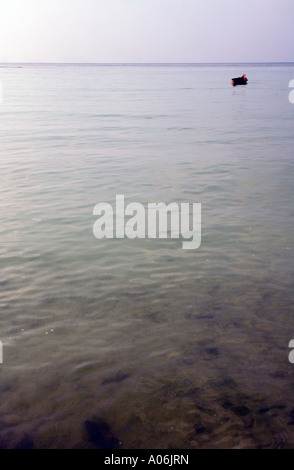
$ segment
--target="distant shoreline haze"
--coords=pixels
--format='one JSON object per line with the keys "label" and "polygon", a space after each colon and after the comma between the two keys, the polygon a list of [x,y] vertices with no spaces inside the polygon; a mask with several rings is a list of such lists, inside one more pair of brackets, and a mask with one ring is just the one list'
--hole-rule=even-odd
{"label": "distant shoreline haze", "polygon": [[244,62],[236,63],[238,62],[229,63],[231,62],[225,63],[220,62],[218,63],[196,63],[192,62],[174,63],[170,62],[156,63],[114,63],[74,62],[10,62],[1,62],[0,67],[7,66],[21,65],[22,66],[28,65],[31,66],[101,66],[105,67],[110,66],[121,66],[148,67],[152,66],[154,67],[159,66],[170,67],[181,66],[185,67],[189,66],[194,67],[203,67],[228,66],[285,66],[294,66],[294,62]]}

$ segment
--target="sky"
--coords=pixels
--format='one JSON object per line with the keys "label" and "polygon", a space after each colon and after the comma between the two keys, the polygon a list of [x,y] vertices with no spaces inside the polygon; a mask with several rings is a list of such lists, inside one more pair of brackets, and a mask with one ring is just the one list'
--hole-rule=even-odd
{"label": "sky", "polygon": [[134,63],[259,62],[294,62],[294,0],[0,0],[0,62],[5,62]]}

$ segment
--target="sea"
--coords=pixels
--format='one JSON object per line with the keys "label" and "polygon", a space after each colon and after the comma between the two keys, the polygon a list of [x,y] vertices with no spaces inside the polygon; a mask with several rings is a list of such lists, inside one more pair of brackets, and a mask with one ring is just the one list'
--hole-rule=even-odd
{"label": "sea", "polygon": [[[133,449],[294,448],[294,366],[291,362],[289,343],[294,339],[294,111],[289,84],[294,77],[294,64],[0,64],[0,341],[0,448],[70,449],[107,448]],[[103,202],[115,208],[116,195],[124,195],[126,204],[136,202],[146,207],[150,203],[202,204],[201,247],[184,251],[180,238],[96,238],[93,234],[95,205]],[[231,79],[247,73],[248,85],[232,87]]]}

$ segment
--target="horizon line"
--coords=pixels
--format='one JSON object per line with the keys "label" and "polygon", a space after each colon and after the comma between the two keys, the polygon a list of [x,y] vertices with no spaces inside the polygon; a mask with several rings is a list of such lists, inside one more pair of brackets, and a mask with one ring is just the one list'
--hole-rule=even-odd
{"label": "horizon line", "polygon": [[19,61],[15,62],[6,61],[8,62],[0,62],[0,65],[13,64],[18,64],[41,65],[134,65],[138,66],[143,65],[243,65],[266,64],[294,64],[294,61],[266,61],[244,62],[52,62],[54,61],[46,62],[31,62],[27,61],[23,62]]}

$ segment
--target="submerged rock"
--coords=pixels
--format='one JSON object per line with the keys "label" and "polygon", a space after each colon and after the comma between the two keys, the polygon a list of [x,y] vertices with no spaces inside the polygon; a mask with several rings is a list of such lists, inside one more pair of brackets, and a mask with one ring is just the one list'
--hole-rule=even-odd
{"label": "submerged rock", "polygon": [[14,449],[17,450],[29,450],[34,449],[34,443],[32,439],[28,437],[25,437],[16,445]]}
{"label": "submerged rock", "polygon": [[194,428],[196,435],[199,435],[205,433],[207,431],[206,427],[200,424],[196,424],[195,426],[194,424]]}
{"label": "submerged rock", "polygon": [[100,420],[94,421],[85,421],[85,427],[88,434],[88,438],[89,442],[93,444],[100,449],[119,449],[121,444],[119,440],[113,435],[109,426],[105,421],[98,419]]}
{"label": "submerged rock", "polygon": [[208,348],[207,350],[206,348],[206,353],[212,356],[219,356],[219,349],[217,348]]}
{"label": "submerged rock", "polygon": [[271,409],[272,408],[261,408],[263,409],[259,409],[259,413],[261,414],[265,414],[269,412]]}
{"label": "submerged rock", "polygon": [[111,384],[120,383],[129,378],[130,376],[130,374],[120,374],[120,373],[116,375],[116,376],[105,379],[102,383],[102,386]]}
{"label": "submerged rock", "polygon": [[273,410],[284,410],[286,407],[282,405],[275,405],[277,406],[272,406],[267,408],[263,408],[259,409],[259,413],[261,414],[265,414]]}
{"label": "submerged rock", "polygon": [[231,409],[233,406],[233,404],[229,401],[225,401],[222,405],[224,409]]}
{"label": "submerged rock", "polygon": [[227,400],[222,403],[222,407],[226,410],[231,410],[235,415],[243,417],[246,416],[251,413],[251,410],[247,407],[243,405],[244,406],[234,406],[233,403],[228,400]]}
{"label": "submerged rock", "polygon": [[294,407],[291,412],[288,414],[289,418],[291,418],[291,421],[286,424],[289,426],[294,426]]}
{"label": "submerged rock", "polygon": [[206,407],[201,405],[197,405],[197,409],[202,412],[209,416],[214,416],[215,418],[215,411]]}
{"label": "submerged rock", "polygon": [[245,406],[237,406],[232,408],[232,412],[237,415],[243,417],[248,415],[249,413],[250,415],[250,409]]}

